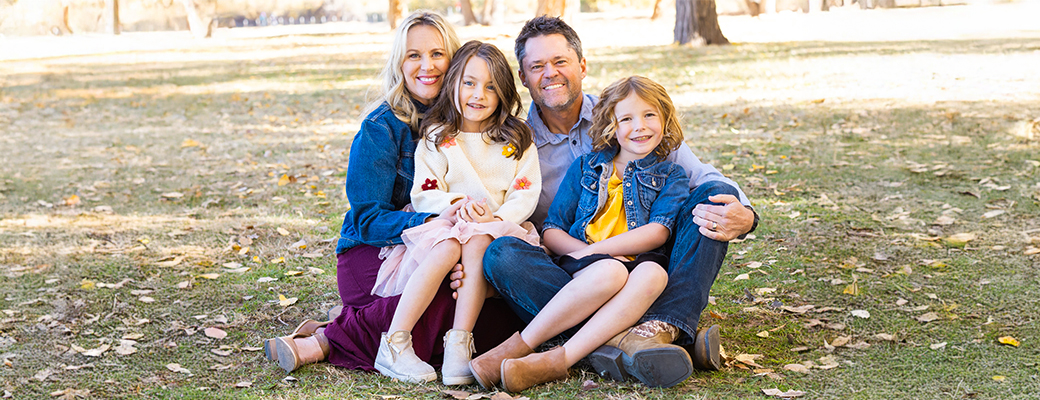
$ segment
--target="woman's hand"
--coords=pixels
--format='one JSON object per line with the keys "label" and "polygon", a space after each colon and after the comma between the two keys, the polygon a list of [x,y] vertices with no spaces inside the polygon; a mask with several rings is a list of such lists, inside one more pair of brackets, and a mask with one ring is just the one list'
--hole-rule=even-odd
{"label": "woman's hand", "polygon": [[740,203],[736,197],[728,194],[710,196],[707,200],[717,203],[723,203],[723,205],[699,204],[693,210],[693,222],[700,226],[699,231],[703,236],[722,242],[728,242],[750,231],[754,221],[754,213]]}

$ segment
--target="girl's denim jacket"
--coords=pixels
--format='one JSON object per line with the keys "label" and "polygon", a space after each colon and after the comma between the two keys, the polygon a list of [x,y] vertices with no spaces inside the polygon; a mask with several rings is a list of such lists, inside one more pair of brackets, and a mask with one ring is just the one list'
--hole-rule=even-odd
{"label": "girl's denim jacket", "polygon": [[[681,166],[666,160],[660,161],[652,154],[644,158],[629,163],[624,172],[622,194],[628,229],[632,230],[648,223],[659,223],[672,231],[679,210],[689,195],[688,177]],[[606,202],[609,178],[613,172],[612,162],[619,149],[613,148],[597,152],[588,153],[576,159],[569,168],[550,207],[543,229],[555,228],[568,232],[571,236],[586,242],[586,228]]]}
{"label": "girl's denim jacket", "polygon": [[[432,214],[400,211],[406,205],[410,203],[410,194],[414,173],[414,156],[419,135],[394,115],[388,103],[384,102],[365,118],[351,145],[345,186],[350,208],[346,213],[336,251],[340,254],[359,244],[381,247],[402,243],[401,233],[406,229],[420,225]],[[427,107],[418,102],[414,102],[419,113],[425,113]]]}

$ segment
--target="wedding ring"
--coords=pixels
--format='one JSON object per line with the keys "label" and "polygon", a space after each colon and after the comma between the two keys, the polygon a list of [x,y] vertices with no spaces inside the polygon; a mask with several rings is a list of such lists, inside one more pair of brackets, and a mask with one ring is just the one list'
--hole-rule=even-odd
{"label": "wedding ring", "polygon": [[710,229],[712,231],[716,231],[718,226],[717,222],[713,221],[712,220],[712,225]]}

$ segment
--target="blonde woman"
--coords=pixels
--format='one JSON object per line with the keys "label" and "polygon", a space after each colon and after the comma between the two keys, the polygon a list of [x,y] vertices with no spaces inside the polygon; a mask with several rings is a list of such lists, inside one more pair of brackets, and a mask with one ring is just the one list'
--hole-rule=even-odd
{"label": "blonde woman", "polygon": [[[342,312],[332,320],[324,322],[304,321],[289,335],[265,341],[265,353],[289,373],[305,364],[326,360],[340,367],[372,370],[380,342],[380,334],[388,329],[400,296],[382,297],[371,294],[382,260],[378,257],[382,247],[402,243],[401,235],[404,230],[434,219],[455,220],[455,210],[446,210],[439,215],[407,211],[414,172],[414,158],[421,119],[440,91],[451,59],[460,44],[452,26],[436,13],[419,10],[405,19],[396,30],[387,63],[382,71],[382,97],[371,105],[351,146],[346,183],[346,193],[351,206],[345,216],[337,249],[337,283],[343,306]],[[448,285],[444,283],[411,332],[411,345],[397,350],[430,361],[443,348],[442,335],[452,327],[455,303]],[[488,301],[478,322],[491,318],[499,320],[477,325],[496,330],[483,333],[475,344],[477,348],[489,348],[507,337],[520,323],[503,303]]]}

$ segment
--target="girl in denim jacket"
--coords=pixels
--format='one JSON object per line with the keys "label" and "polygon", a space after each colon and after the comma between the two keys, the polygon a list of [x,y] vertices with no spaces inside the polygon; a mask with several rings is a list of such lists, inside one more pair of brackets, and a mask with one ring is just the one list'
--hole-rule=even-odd
{"label": "girl in denim jacket", "polygon": [[[486,387],[500,379],[506,391],[516,392],[537,384],[567,378],[567,369],[618,333],[636,323],[667,285],[667,256],[659,249],[668,239],[679,209],[689,194],[688,178],[681,167],[665,159],[684,139],[672,102],[663,87],[644,77],[634,76],[620,80],[605,88],[595,109],[592,130],[594,152],[581,156],[571,165],[550,208],[543,230],[544,245],[558,257],[554,261],[574,278],[555,295],[522,332],[471,362],[478,382]],[[532,349],[567,329],[576,326],[587,318],[587,322],[562,346],[546,352],[532,354]]]}
{"label": "girl in denim jacket", "polygon": [[420,130],[424,138],[417,146],[415,157],[415,174],[411,193],[412,205],[417,212],[443,213],[458,202],[464,202],[455,221],[436,219],[402,232],[403,245],[386,248],[373,293],[382,296],[402,295],[388,330],[383,332],[374,367],[385,375],[404,381],[419,383],[437,379],[433,368],[410,352],[410,333],[448,274],[460,259],[467,271],[463,289],[458,290],[453,329],[446,332],[442,378],[445,385],[470,384],[474,381],[468,365],[474,350],[472,331],[486,297],[487,285],[481,272],[483,252],[495,237],[515,236],[537,245],[539,236],[527,219],[534,211],[540,192],[541,174],[530,128],[516,116],[521,110],[520,99],[506,58],[495,46],[472,40],[458,49],[449,67],[440,93],[428,112]]}

